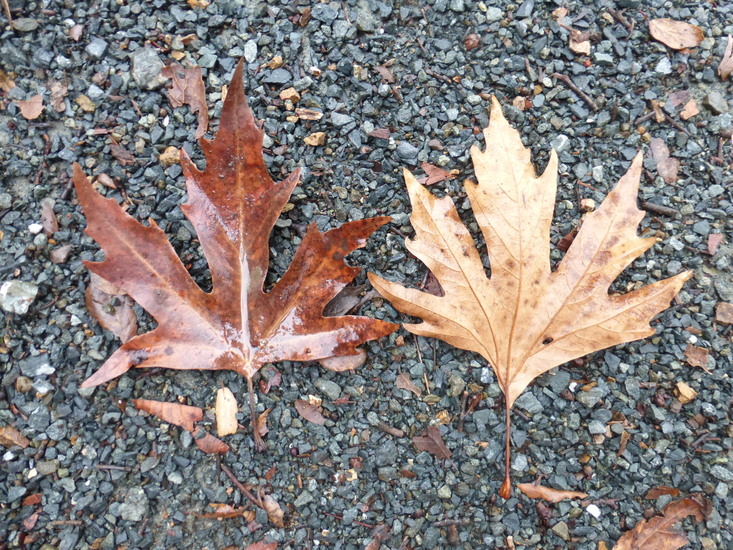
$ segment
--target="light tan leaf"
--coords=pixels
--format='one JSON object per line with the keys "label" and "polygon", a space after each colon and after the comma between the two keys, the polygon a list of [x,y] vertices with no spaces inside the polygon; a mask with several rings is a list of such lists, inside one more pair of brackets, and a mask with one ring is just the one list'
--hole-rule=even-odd
{"label": "light tan leaf", "polygon": [[663,178],[666,183],[675,183],[677,180],[680,161],[670,156],[669,150],[663,140],[656,138],[651,138],[650,144],[650,148],[653,160],[655,161],[658,174]]}
{"label": "light tan leaf", "polygon": [[128,341],[137,334],[137,318],[132,306],[132,300],[122,290],[103,279],[94,273],[90,273],[90,281],[85,293],[85,304],[92,317],[105,329],[116,335],[123,343]]}
{"label": "light tan leaf", "polygon": [[440,459],[446,459],[451,458],[452,454],[443,441],[439,428],[436,426],[429,426],[424,436],[419,436],[413,437],[413,442],[416,448],[420,451],[426,451]]}
{"label": "light tan leaf", "polygon": [[174,424],[190,432],[194,432],[194,423],[203,420],[203,412],[201,408],[175,403],[165,402],[143,399],[134,399],[133,404],[138,409],[153,415],[168,423]]}
{"label": "light tan leaf", "polygon": [[681,111],[680,115],[683,120],[687,120],[698,114],[699,114],[699,109],[695,100],[691,98],[685,105],[682,111]]}
{"label": "light tan leaf", "polygon": [[18,446],[24,449],[30,444],[30,440],[26,437],[22,435],[20,431],[10,425],[0,428],[0,445],[7,447]]}
{"label": "light tan leaf", "polygon": [[216,412],[217,433],[219,437],[233,434],[237,432],[238,426],[236,415],[238,411],[238,407],[236,399],[232,392],[227,387],[222,387],[217,390],[216,405],[215,414]]}
{"label": "light tan leaf", "polygon": [[665,18],[649,20],[649,28],[651,36],[656,40],[675,50],[697,47],[705,38],[703,31],[698,27],[692,24]]}
{"label": "light tan leaf", "polygon": [[708,356],[709,354],[707,349],[692,345],[688,345],[683,353],[688,364],[693,367],[700,367],[707,371]]}
{"label": "light tan leaf", "polygon": [[324,425],[326,420],[316,407],[306,401],[299,399],[297,399],[294,404],[296,409],[301,416],[308,421],[318,425]]}
{"label": "light tan leaf", "polygon": [[278,503],[272,496],[259,494],[262,503],[262,507],[267,513],[269,521],[274,525],[278,527],[284,527],[284,512]]}
{"label": "light tan leaf", "polygon": [[171,85],[168,91],[171,105],[176,108],[188,104],[192,113],[198,114],[198,126],[194,136],[199,139],[207,132],[209,121],[208,108],[206,100],[206,92],[203,80],[201,67],[184,68],[178,63],[162,68],[161,76],[167,79],[171,79]]}
{"label": "light tan leaf", "polygon": [[733,36],[728,35],[726,48],[717,70],[718,74],[722,80],[726,80],[733,72]]}
{"label": "light tan leaf", "polygon": [[30,120],[38,118],[43,111],[44,107],[43,104],[43,97],[40,93],[27,100],[14,100],[20,110],[21,114],[25,119]]}
{"label": "light tan leaf", "polygon": [[417,396],[421,396],[422,391],[412,382],[410,378],[406,373],[403,373],[399,375],[398,374],[395,384],[398,388],[402,389],[407,390],[413,393]]}
{"label": "light tan leaf", "polygon": [[583,499],[589,496],[588,494],[581,492],[558,490],[548,487],[531,483],[524,483],[520,484],[517,484],[517,488],[529,498],[532,499],[541,499],[553,503],[557,503],[566,499]]}
{"label": "light tan leaf", "polygon": [[689,516],[693,516],[695,520],[699,522],[706,518],[712,510],[712,504],[701,495],[697,494],[677,501],[672,502],[663,509],[661,516],[657,516],[649,520],[640,520],[632,530],[625,533],[614,547],[614,550],[677,550],[688,543],[687,537],[681,532],[672,529],[673,527],[683,519]]}
{"label": "light tan leaf", "polygon": [[721,324],[728,325],[733,324],[733,304],[724,302],[722,302],[717,304],[716,311],[716,322]]}
{"label": "light tan leaf", "polygon": [[[487,246],[491,275],[488,279],[472,236],[464,226],[450,197],[436,198],[406,170],[405,177],[413,209],[411,220],[416,236],[406,242],[408,250],[430,268],[445,293],[443,297],[407,288],[370,273],[371,284],[401,312],[424,319],[422,323],[404,325],[413,334],[439,338],[453,345],[481,354],[493,369],[504,394],[507,420],[514,401],[537,376],[559,365],[601,349],[654,335],[650,320],[666,307],[692,273],[686,272],[623,295],[608,295],[609,286],[633,260],[656,243],[656,239],[637,237],[637,226],[645,214],[636,205],[643,158],[639,154],[626,174],[597,209],[584,216],[582,226],[556,270],[550,268],[550,229],[556,192],[558,160],[554,150],[544,173],[538,177],[517,131],[511,128],[494,98],[489,128],[484,131],[486,148],[482,153],[476,145],[471,151],[478,184],[466,183],[466,192]],[[505,457],[506,477],[501,496],[510,494],[508,451]]]}

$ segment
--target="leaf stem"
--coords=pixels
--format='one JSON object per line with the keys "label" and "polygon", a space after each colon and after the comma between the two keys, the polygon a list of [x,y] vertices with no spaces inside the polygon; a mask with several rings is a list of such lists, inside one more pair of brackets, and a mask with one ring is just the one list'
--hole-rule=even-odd
{"label": "leaf stem", "polygon": [[247,377],[251,418],[251,423],[254,439],[255,451],[262,452],[266,451],[266,446],[257,428],[254,394],[253,382],[251,377]]}
{"label": "leaf stem", "polygon": [[511,423],[511,417],[509,404],[507,399],[505,397],[505,420],[506,424],[505,445],[505,475],[504,480],[499,492],[500,496],[505,499],[510,498],[511,494],[510,463],[511,439],[510,435]]}

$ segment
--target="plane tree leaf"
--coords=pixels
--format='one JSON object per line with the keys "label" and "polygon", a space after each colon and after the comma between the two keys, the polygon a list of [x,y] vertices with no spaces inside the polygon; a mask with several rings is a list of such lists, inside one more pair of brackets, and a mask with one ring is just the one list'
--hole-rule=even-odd
{"label": "plane tree leaf", "polygon": [[505,397],[507,427],[504,483],[500,495],[510,496],[509,463],[510,409],[519,395],[537,376],[559,365],[601,349],[651,336],[655,331],[649,324],[653,317],[666,308],[692,272],[685,272],[625,294],[609,294],[609,286],[629,264],[657,241],[653,238],[638,238],[637,227],[644,215],[635,205],[643,161],[640,153],[597,211],[585,215],[582,226],[557,269],[553,271],[550,264],[550,230],[556,193],[558,160],[554,150],[544,174],[537,176],[530,160],[530,151],[523,146],[518,132],[508,124],[497,101],[493,99],[490,125],[484,132],[486,144],[485,152],[474,146],[471,151],[478,183],[466,182],[466,191],[487,247],[491,274],[488,278],[472,236],[460,219],[451,197],[437,198],[405,170],[405,179],[413,210],[410,218],[416,235],[405,243],[408,249],[430,269],[442,287],[443,297],[406,287],[373,274],[368,275],[375,288],[399,310],[424,322],[404,325],[413,334],[438,338],[452,345],[481,354],[492,367]]}

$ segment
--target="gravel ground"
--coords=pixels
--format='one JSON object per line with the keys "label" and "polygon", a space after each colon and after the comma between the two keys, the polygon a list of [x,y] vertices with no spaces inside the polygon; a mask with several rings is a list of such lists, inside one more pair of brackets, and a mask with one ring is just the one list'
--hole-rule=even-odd
{"label": "gravel ground", "polygon": [[[18,22],[0,36],[0,66],[17,84],[0,99],[0,281],[26,281],[15,289],[32,299],[26,313],[2,311],[0,426],[15,426],[31,443],[1,450],[0,548],[86,549],[241,548],[256,540],[278,541],[280,548],[363,548],[373,537],[372,526],[389,526],[384,548],[505,548],[510,535],[516,548],[610,548],[624,531],[671,499],[645,500],[649,488],[668,484],[685,494],[702,491],[713,503],[713,514],[699,525],[684,523],[692,548],[733,548],[733,444],[730,328],[714,321],[718,302],[733,302],[732,161],[733,91],[715,72],[733,25],[733,4],[639,0],[476,2],[465,0],[304,2],[213,1],[205,10],[181,1],[10,2]],[[640,197],[659,207],[641,225],[662,240],[615,283],[619,291],[689,269],[695,271],[673,307],[659,317],[654,338],[597,353],[540,378],[516,404],[513,465],[515,480],[528,482],[543,474],[551,487],[586,491],[600,511],[597,518],[577,502],[556,503],[545,516],[524,496],[500,500],[503,428],[501,396],[492,374],[478,356],[401,331],[368,347],[368,362],[354,374],[333,374],[314,364],[278,364],[284,384],[259,397],[258,412],[271,407],[267,454],[255,454],[248,430],[226,438],[233,450],[221,459],[242,483],[263,487],[288,513],[285,529],[273,527],[260,510],[253,525],[241,518],[222,521],[196,517],[218,501],[250,507],[212,457],[199,452],[188,433],[124,406],[132,398],[160,399],[212,408],[216,388],[226,384],[244,404],[247,385],[234,373],[134,371],[104,389],[82,390],[78,386],[120,343],[91,318],[83,302],[89,275],[81,260],[102,258],[98,246],[82,234],[85,222],[69,184],[71,162],[80,162],[88,173],[108,173],[120,189],[106,194],[128,202],[130,214],[159,222],[201,286],[210,285],[205,260],[178,206],[186,195],[179,165],[164,166],[157,158],[168,146],[183,147],[199,160],[195,114],[170,107],[159,72],[163,64],[180,58],[203,68],[214,131],[221,108],[221,92],[240,57],[247,59],[246,89],[256,116],[265,122],[266,161],[275,178],[302,166],[304,177],[272,237],[272,279],[284,273],[305,224],[315,220],[322,229],[365,216],[394,215],[392,228],[378,232],[352,262],[396,280],[420,283],[426,271],[403,247],[410,209],[399,170],[426,162],[461,172],[461,177],[434,187],[454,197],[466,220],[471,213],[460,182],[472,174],[468,151],[488,121],[489,94],[496,94],[542,168],[553,146],[560,156],[561,180],[552,237],[555,243],[578,222],[581,197],[601,201],[641,147],[659,137],[681,163],[676,183],[665,183],[648,157]],[[644,16],[696,22],[708,38],[693,52],[675,52],[650,39]],[[443,419],[440,429],[453,457],[445,462],[415,450],[410,438]],[[568,24],[591,35],[591,56],[572,54],[567,33],[550,15],[560,4],[569,8]],[[293,85],[302,95],[299,106],[323,111],[321,121],[293,123],[280,91]],[[301,420],[292,403],[309,395],[320,396],[329,419],[322,427]],[[42,93],[47,109],[38,119],[25,121],[14,102]],[[430,395],[419,398],[393,385],[400,371],[430,384]],[[685,122],[669,94],[687,90],[701,111]],[[683,353],[690,342],[709,350],[708,371],[686,365]],[[403,321],[390,306],[376,299],[360,309],[362,314]],[[458,429],[463,390],[485,397]],[[47,236],[40,227],[43,207],[53,206],[59,230]],[[684,406],[672,396],[676,382],[685,382],[699,394]],[[112,138],[136,158],[124,167],[116,159]],[[325,146],[306,146],[302,138],[318,130],[327,134]],[[593,102],[593,107],[555,77],[563,73]],[[711,232],[726,236],[713,257],[706,252]],[[368,136],[374,128],[390,129],[388,140]],[[380,422],[404,432],[403,438],[383,432]],[[653,116],[653,101],[663,102],[661,123]],[[481,40],[472,50],[463,41],[471,33]],[[261,67],[277,56],[284,60],[281,68]],[[39,504],[22,505],[33,494],[42,494]],[[142,331],[153,325],[139,310]],[[623,430],[632,436],[619,455]]]}

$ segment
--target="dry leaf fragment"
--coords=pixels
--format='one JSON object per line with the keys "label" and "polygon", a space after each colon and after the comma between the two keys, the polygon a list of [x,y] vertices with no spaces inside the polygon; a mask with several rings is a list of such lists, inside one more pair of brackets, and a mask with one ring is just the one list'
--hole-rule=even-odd
{"label": "dry leaf fragment", "polygon": [[[433,272],[446,295],[439,297],[394,283],[369,273],[371,284],[400,311],[423,319],[422,323],[404,325],[414,334],[439,338],[458,347],[480,353],[493,368],[505,397],[507,435],[510,431],[510,410],[517,398],[536,377],[558,365],[608,347],[651,336],[655,332],[648,322],[668,305],[692,272],[686,272],[623,295],[608,295],[608,287],[631,262],[654,244],[657,239],[637,237],[637,226],[645,214],[636,205],[643,158],[638,154],[627,173],[596,210],[585,215],[580,230],[556,270],[550,270],[550,228],[556,191],[558,159],[553,150],[545,173],[537,177],[518,133],[507,122],[497,101],[493,99],[490,126],[484,131],[486,146],[484,153],[474,146],[471,152],[479,184],[467,183],[466,190],[477,222],[487,245],[491,275],[488,279],[471,234],[462,223],[450,197],[436,198],[406,170],[405,177],[413,209],[411,220],[416,234],[405,246]],[[510,494],[509,467],[509,437],[506,437],[505,481],[500,494],[506,498]]]}
{"label": "dry leaf fragment", "polygon": [[683,109],[680,114],[680,116],[683,120],[687,120],[698,114],[699,114],[699,109],[695,100],[691,98],[685,105]]}
{"label": "dry leaf fragment", "polygon": [[676,550],[688,543],[688,538],[682,533],[672,529],[675,525],[688,516],[693,516],[695,520],[699,522],[708,517],[712,509],[711,503],[701,495],[696,494],[680,500],[672,502],[663,509],[661,516],[657,516],[649,520],[642,520],[631,530],[625,533],[614,547],[614,550]]}
{"label": "dry leaf fragment", "polygon": [[733,72],[733,36],[728,35],[726,48],[717,70],[718,74],[722,80],[726,80]]}
{"label": "dry leaf fragment", "polygon": [[651,138],[650,147],[652,157],[656,164],[658,174],[663,178],[666,183],[675,183],[677,180],[680,161],[670,156],[669,150],[664,141],[658,138]]}
{"label": "dry leaf fragment", "polygon": [[314,132],[304,138],[305,144],[311,146],[321,146],[325,144],[326,138],[326,132]]}
{"label": "dry leaf fragment", "polygon": [[260,497],[261,507],[264,509],[268,516],[269,521],[274,525],[278,527],[284,527],[284,512],[272,495],[264,495],[264,497],[260,491]]}
{"label": "dry leaf fragment", "polygon": [[398,388],[410,391],[417,396],[420,397],[423,392],[414,384],[406,373],[402,373],[397,376],[395,384]]}
{"label": "dry leaf fragment", "polygon": [[421,169],[425,172],[426,176],[420,180],[422,184],[428,186],[442,181],[455,179],[455,175],[439,167],[426,162],[421,163]]}
{"label": "dry leaf fragment", "polygon": [[296,409],[301,416],[308,421],[318,425],[324,425],[326,420],[318,410],[317,407],[301,399],[297,399],[294,404]]}
{"label": "dry leaf fragment", "polygon": [[517,488],[529,498],[532,499],[541,499],[553,503],[557,503],[566,499],[583,499],[588,497],[588,494],[582,492],[559,490],[533,483],[523,483],[521,484],[517,484]]}
{"label": "dry leaf fragment", "polygon": [[696,391],[683,381],[679,381],[675,384],[674,393],[675,395],[682,404],[687,404],[694,400],[698,394]]}
{"label": "dry leaf fragment", "polygon": [[297,115],[299,119],[304,120],[315,121],[319,120],[323,117],[323,113],[313,110],[302,108],[297,108],[295,111],[296,117]]}
{"label": "dry leaf fragment", "polygon": [[216,510],[216,511],[202,514],[195,514],[196,517],[202,518],[225,519],[229,519],[237,517],[242,517],[247,521],[252,521],[255,517],[255,511],[244,509],[243,507],[237,508],[229,504],[223,503],[211,503],[208,505]]}
{"label": "dry leaf fragment", "polygon": [[30,440],[24,436],[23,436],[21,432],[12,426],[7,426],[0,428],[0,444],[8,448],[14,446],[18,446],[24,449],[30,444]]}
{"label": "dry leaf fragment", "polygon": [[276,550],[277,546],[277,543],[270,543],[258,542],[248,546],[245,550]]}
{"label": "dry leaf fragment", "polygon": [[47,236],[52,236],[59,228],[58,221],[54,209],[54,200],[47,198],[42,200],[41,205],[41,224]]}
{"label": "dry leaf fragment", "polygon": [[110,152],[112,155],[118,162],[122,166],[126,166],[134,164],[136,161],[135,157],[126,149],[116,141],[110,137]]}
{"label": "dry leaf fragment", "polygon": [[673,497],[678,496],[680,492],[679,489],[667,486],[662,485],[653,488],[648,491],[644,498],[650,500],[654,500],[664,495],[669,495]]}
{"label": "dry leaf fragment", "polygon": [[39,117],[43,110],[43,97],[40,93],[27,100],[15,100],[15,103],[18,107],[23,117],[28,120],[33,120]]}
{"label": "dry leaf fragment", "polygon": [[224,454],[228,452],[230,448],[227,444],[212,435],[201,427],[197,426],[193,433],[195,443],[199,449],[208,454]]}
{"label": "dry leaf fragment", "polygon": [[23,520],[23,526],[26,531],[30,531],[34,529],[35,526],[40,515],[40,510],[37,510],[29,516]]}
{"label": "dry leaf fragment", "polygon": [[94,273],[91,273],[90,281],[85,293],[85,302],[87,309],[94,319],[105,329],[116,335],[123,343],[128,341],[137,334],[137,318],[132,306],[132,300],[119,289]]}
{"label": "dry leaf fragment", "polygon": [[380,65],[375,67],[375,69],[380,75],[383,80],[388,83],[395,83],[396,79],[393,73],[390,68],[384,65]]}
{"label": "dry leaf fragment", "polygon": [[[233,370],[247,378],[250,397],[251,420],[255,418],[252,378],[264,365],[284,360],[299,361],[362,357],[364,352],[356,346],[389,334],[398,327],[394,324],[361,316],[323,317],[322,310],[329,301],[358,274],[359,269],[348,266],[343,260],[350,252],[365,245],[367,237],[390,219],[383,217],[352,221],[322,234],[314,223],[308,228],[288,270],[267,293],[263,289],[270,257],[269,235],[299,178],[298,170],[281,182],[274,182],[267,173],[262,152],[262,133],[246,103],[242,79],[243,65],[239,62],[222,111],[217,135],[213,140],[200,139],[206,159],[206,169],[200,172],[184,151],[181,161],[187,184],[188,201],[181,209],[195,228],[211,272],[214,290],[205,293],[191,277],[162,230],[152,221],[147,227],[128,215],[113,200],[104,198],[92,188],[79,165],[74,166],[74,184],[88,223],[86,233],[100,244],[105,253],[105,261],[85,265],[126,292],[155,318],[159,325],[152,331],[134,338],[118,349],[93,376],[84,382],[84,387],[96,386],[133,368],[159,367],[178,369]],[[264,443],[254,431],[257,450],[264,450]]]}
{"label": "dry leaf fragment", "polygon": [[267,424],[267,419],[272,408],[268,408],[262,413],[258,416],[256,421],[255,428],[261,437],[265,438],[264,437],[269,431]]}
{"label": "dry leaf fragment", "polygon": [[705,38],[703,31],[697,26],[687,23],[666,18],[649,20],[649,28],[651,36],[656,40],[675,50],[697,47]]}
{"label": "dry leaf fragment", "polygon": [[176,425],[190,432],[193,432],[195,423],[203,420],[203,412],[201,408],[175,403],[163,402],[144,399],[134,399],[132,404],[138,409],[158,417],[165,422]]}
{"label": "dry leaf fragment", "polygon": [[54,110],[60,113],[64,112],[66,109],[65,98],[68,93],[68,81],[54,81],[56,80],[50,82],[49,88],[51,94],[50,103]]}
{"label": "dry leaf fragment", "polygon": [[721,324],[728,325],[733,324],[733,304],[729,303],[722,302],[717,304],[716,311],[716,322]]}
{"label": "dry leaf fragment", "polygon": [[216,405],[215,414],[216,412],[217,434],[220,437],[237,433],[238,425],[236,415],[238,411],[238,407],[236,399],[233,393],[227,387],[222,387],[217,390]]}
{"label": "dry leaf fragment", "polygon": [[686,103],[690,101],[691,97],[689,90],[681,90],[674,92],[670,93],[668,97],[669,102],[673,107],[677,107]]}
{"label": "dry leaf fragment", "polygon": [[413,437],[413,442],[418,451],[426,451],[440,459],[446,459],[451,458],[452,454],[443,441],[439,428],[436,426],[429,426],[424,436],[419,436]]}
{"label": "dry leaf fragment", "polygon": [[714,256],[716,252],[718,247],[724,238],[723,234],[719,233],[710,233],[708,236],[707,245],[708,253],[712,256]]}
{"label": "dry leaf fragment", "polygon": [[33,506],[41,503],[43,494],[41,493],[34,493],[25,497],[22,502],[22,506]]}
{"label": "dry leaf fragment", "polygon": [[198,114],[198,125],[195,136],[198,140],[207,132],[209,120],[205,86],[203,80],[201,67],[197,66],[187,69],[178,64],[173,64],[162,69],[161,76],[167,79],[171,79],[171,84],[168,92],[171,105],[175,108],[188,104],[192,113]]}
{"label": "dry leaf fragment", "polygon": [[688,345],[683,353],[688,364],[693,367],[700,367],[707,371],[708,356],[709,354],[707,349],[692,345]]}

